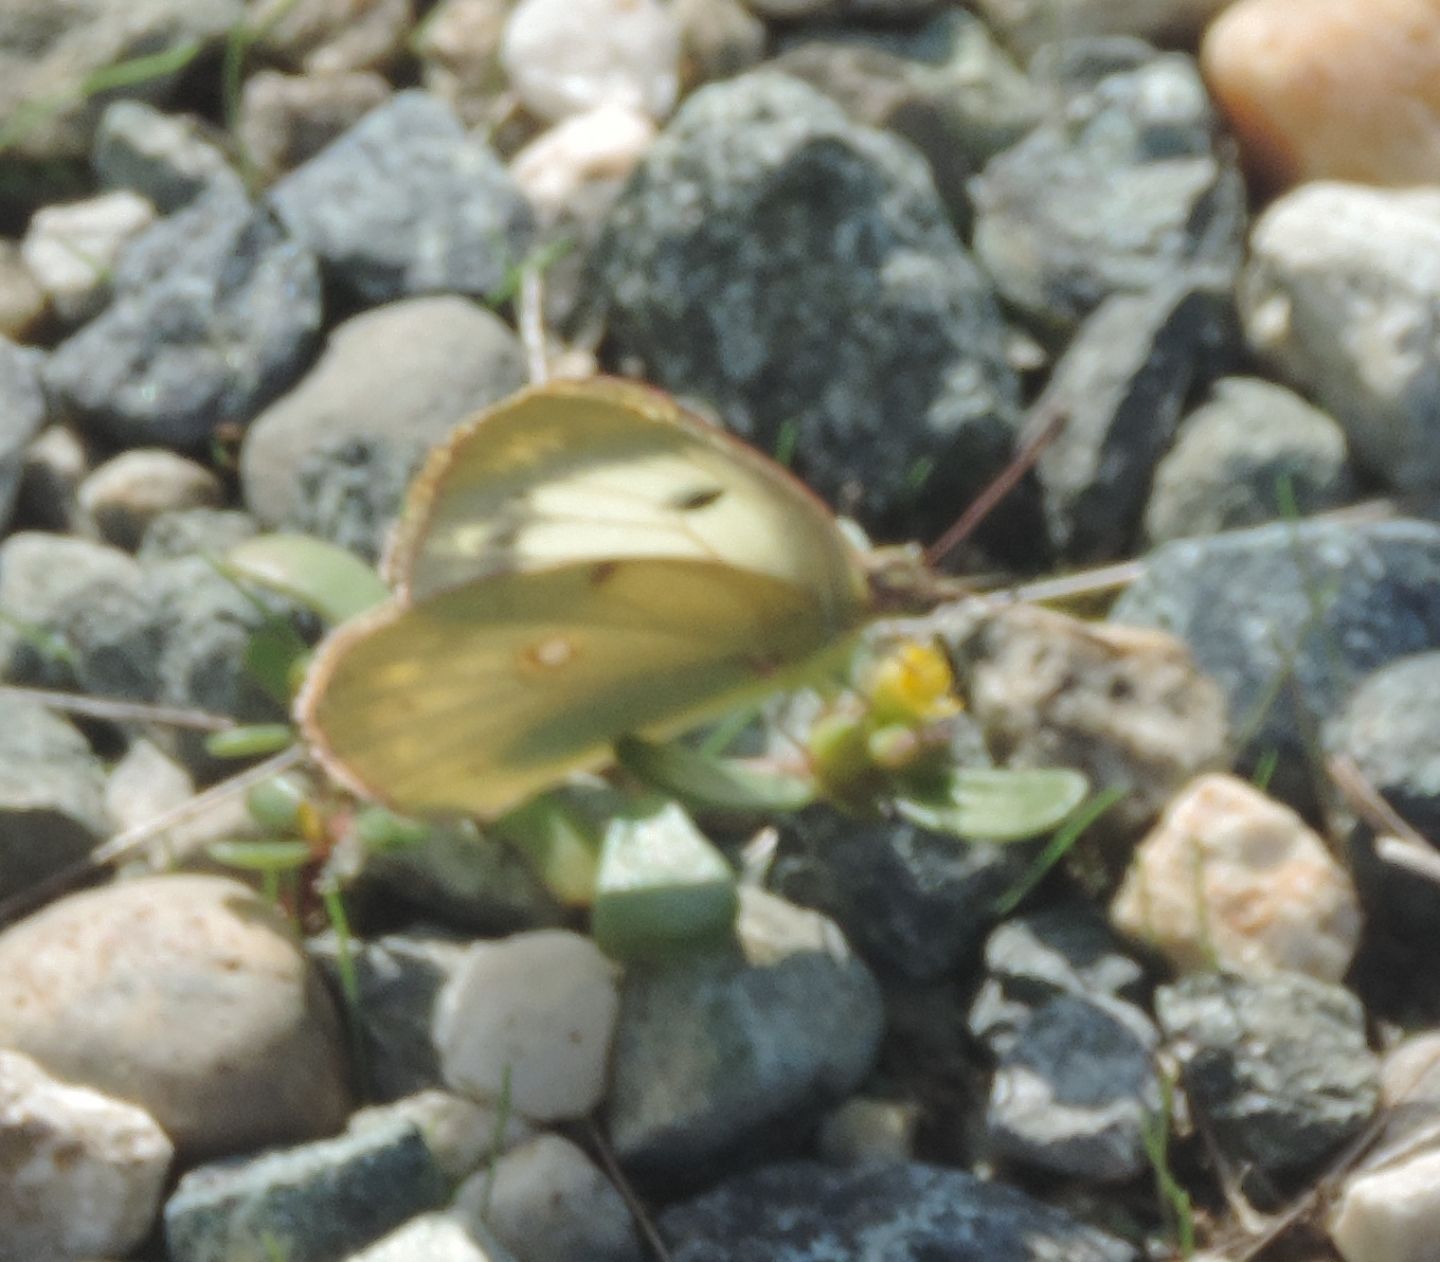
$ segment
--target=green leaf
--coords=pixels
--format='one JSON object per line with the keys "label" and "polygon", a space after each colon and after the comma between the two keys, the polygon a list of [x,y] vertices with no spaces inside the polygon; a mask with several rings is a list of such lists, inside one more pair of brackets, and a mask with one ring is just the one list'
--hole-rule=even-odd
{"label": "green leaf", "polygon": [[351,552],[307,535],[274,533],[243,541],[228,552],[223,565],[232,578],[250,581],[280,593],[310,609],[333,625],[365,612],[388,599],[389,592],[374,570]]}
{"label": "green leaf", "polygon": [[754,813],[797,810],[815,800],[817,789],[812,777],[780,772],[760,770],[750,763],[705,752],[678,742],[656,743],[628,735],[615,742],[615,753],[621,765],[652,788],[680,799],[696,810]]}
{"label": "green leaf", "polygon": [[383,807],[371,806],[358,811],[354,819],[353,832],[365,852],[378,853],[420,845],[428,839],[434,830],[434,826],[425,822],[399,815]]}
{"label": "green leaf", "polygon": [[588,906],[594,897],[602,831],[589,811],[583,810],[571,792],[563,789],[540,794],[503,815],[487,828],[517,849],[526,859],[544,886],[561,902],[570,906]]}
{"label": "green leaf", "polygon": [[246,790],[245,803],[250,817],[263,828],[277,832],[298,832],[302,825],[302,815],[308,799],[307,787],[299,776],[282,774],[263,780]]}
{"label": "green leaf", "polygon": [[310,652],[309,646],[292,625],[277,618],[270,617],[251,632],[245,645],[244,662],[246,669],[269,696],[287,706],[294,691],[292,685],[297,676],[298,665]]}
{"label": "green leaf", "polygon": [[222,841],[211,844],[206,850],[212,859],[226,866],[242,870],[271,873],[293,871],[305,865],[313,857],[310,846],[302,841],[290,839],[273,840]]}
{"label": "green leaf", "polygon": [[273,723],[240,726],[209,735],[204,742],[204,748],[209,755],[216,758],[250,758],[276,753],[292,744],[295,738],[294,732],[287,724]]}
{"label": "green leaf", "polygon": [[614,818],[605,832],[590,927],[597,946],[612,958],[624,961],[664,959],[673,956],[677,949],[708,943],[730,932],[738,911],[738,896],[734,875],[721,853],[703,836],[680,806],[672,802]]}
{"label": "green leaf", "polygon": [[955,772],[943,797],[935,799],[898,798],[894,804],[902,817],[929,830],[951,834],[969,841],[994,843],[1025,840],[1057,827],[1084,798],[1089,786],[1082,773],[1066,769],[1003,770],[966,769]]}

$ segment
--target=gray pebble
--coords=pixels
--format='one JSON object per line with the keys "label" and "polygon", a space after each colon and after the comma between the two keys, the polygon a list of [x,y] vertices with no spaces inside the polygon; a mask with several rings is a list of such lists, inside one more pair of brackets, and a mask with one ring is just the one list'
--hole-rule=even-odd
{"label": "gray pebble", "polygon": [[420,294],[449,291],[481,298],[496,291],[526,256],[533,228],[531,213],[497,156],[484,143],[469,136],[445,103],[423,91],[405,91],[372,111],[334,143],[278,182],[270,192],[269,203],[295,238],[317,253],[332,280],[369,305]]}
{"label": "gray pebble", "polygon": [[0,336],[0,531],[7,526],[19,495],[27,450],[48,419],[49,409],[42,382],[45,357],[41,351],[17,345]]}
{"label": "gray pebble", "polygon": [[114,276],[114,299],[104,312],[58,346],[47,365],[46,383],[82,428],[125,446],[158,445],[201,450],[220,425],[245,422],[289,384],[308,360],[322,320],[319,273],[313,256],[229,184],[220,184],[143,234],[122,257]]}
{"label": "gray pebble", "polygon": [[138,100],[117,100],[105,107],[96,132],[90,163],[102,188],[134,190],[150,201],[162,214],[168,214],[192,202],[214,183],[229,182],[238,189],[238,177],[221,150],[206,137],[194,116],[166,113]]}

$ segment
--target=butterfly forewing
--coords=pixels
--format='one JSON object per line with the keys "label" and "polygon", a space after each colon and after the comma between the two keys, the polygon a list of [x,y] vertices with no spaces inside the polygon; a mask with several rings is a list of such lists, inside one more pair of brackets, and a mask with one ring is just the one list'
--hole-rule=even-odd
{"label": "butterfly forewing", "polygon": [[666,395],[633,383],[604,378],[582,382],[556,382],[515,395],[462,428],[431,457],[414,490],[387,566],[405,598],[415,604],[441,592],[502,574],[537,571],[586,561],[646,557],[687,558],[734,566],[803,586],[832,608],[836,620],[845,621],[864,596],[863,570],[824,506],[785,471],[729,435],[679,408]]}
{"label": "butterfly forewing", "polygon": [[858,623],[838,627],[824,601],[810,588],[721,562],[672,558],[621,558],[524,573],[501,574],[440,593],[412,607],[391,606],[336,633],[324,644],[298,704],[305,732],[328,767],[353,788],[407,813],[494,815],[571,772],[608,763],[612,741],[625,732],[665,737],[788,682]]}

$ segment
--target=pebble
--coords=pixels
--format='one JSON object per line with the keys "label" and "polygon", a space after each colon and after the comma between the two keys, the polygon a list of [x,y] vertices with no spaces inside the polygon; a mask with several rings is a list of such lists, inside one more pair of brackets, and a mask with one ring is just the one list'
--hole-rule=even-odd
{"label": "pebble", "polygon": [[163,512],[200,507],[220,507],[225,493],[218,477],[208,467],[164,449],[138,448],[123,452],[100,465],[83,480],[77,491],[78,506],[103,541],[130,551],[137,549],[148,525]]}
{"label": "pebble", "polygon": [[681,90],[686,93],[701,84],[733,77],[753,68],[764,58],[767,46],[767,30],[765,24],[743,0],[671,0],[670,8],[679,33]]}
{"label": "pebble", "polygon": [[[636,358],[658,385],[705,399],[729,425],[764,450],[774,451],[782,431],[795,437],[796,469],[827,500],[868,523],[950,519],[1004,459],[1012,441],[1019,387],[1004,359],[1003,325],[989,286],[957,239],[921,157],[897,137],[853,125],[832,101],[788,76],[761,70],[693,93],[646,155],[613,211],[593,264],[615,352]],[[934,470],[917,492],[916,466]]]}
{"label": "pebble", "polygon": [[530,210],[496,155],[485,143],[468,135],[448,105],[424,91],[403,91],[370,112],[324,150],[274,184],[267,203],[293,238],[317,254],[331,281],[368,306],[423,293],[454,292],[482,298],[499,289],[527,253],[533,228]]}
{"label": "pebble", "polygon": [[[12,141],[14,155],[42,163],[48,159],[82,158],[88,154],[103,95],[75,91],[89,77],[139,55],[196,43],[198,51],[215,48],[246,16],[244,0],[146,0],[127,4],[89,3],[57,7],[52,0],[6,0],[4,30],[0,32],[0,119],[19,119],[38,102],[57,102],[54,109],[40,110]],[[174,93],[179,74],[153,74],[123,91],[160,102]]]}
{"label": "pebble", "polygon": [[327,1134],[341,1125],[348,1107],[340,1028],[330,1000],[298,949],[287,921],[244,886],[226,878],[186,875],[143,878],[70,896],[0,933],[0,1043],[31,1056],[51,1073],[146,1107],[174,1142],[181,1158],[235,1152]]}
{"label": "pebble", "polygon": [[914,1158],[919,1111],[913,1103],[855,1096],[843,1102],[823,1117],[816,1135],[816,1150],[821,1159],[832,1165],[847,1165],[903,1163]]}
{"label": "pebble", "polygon": [[[440,1061],[431,1032],[436,999],[442,988],[459,971],[467,953],[464,943],[450,938],[398,932],[367,941],[348,940],[347,958],[358,996],[351,1035],[364,1050],[363,1067],[367,1099],[387,1102],[439,1087],[442,1080]],[[310,938],[306,945],[310,956],[321,966],[337,993],[343,983],[340,944],[334,932]]]}
{"label": "pebble", "polygon": [[136,554],[142,562],[155,562],[196,555],[221,557],[238,544],[260,533],[260,525],[249,513],[236,509],[191,508],[162,512],[152,519],[146,527]]}
{"label": "pebble", "polygon": [[[525,383],[524,354],[514,333],[492,313],[457,295],[405,300],[363,313],[335,328],[322,355],[297,386],[256,417],[246,432],[240,455],[240,478],[247,508],[267,527],[296,529],[320,524],[322,536],[375,557],[420,455],[474,411],[504,397]],[[359,477],[344,455],[358,446],[373,453],[373,478]],[[313,475],[309,495],[302,488],[302,472]]]}
{"label": "pebble", "polygon": [[246,79],[241,95],[237,134],[244,155],[259,179],[269,183],[313,157],[390,97],[394,89],[381,75],[366,71],[291,76],[274,70],[260,70]]}
{"label": "pebble", "polygon": [[971,13],[947,8],[912,34],[839,28],[828,32],[811,32],[808,27],[771,62],[773,68],[802,79],[840,104],[855,123],[893,131],[914,145],[927,160],[937,189],[961,237],[968,237],[974,216],[968,183],[990,159],[1022,138],[1042,117],[1043,103],[1032,82],[999,45],[988,27]]}
{"label": "pebble", "polygon": [[192,202],[214,183],[238,180],[236,174],[222,150],[212,141],[194,116],[168,113],[138,100],[117,100],[108,105],[100,116],[91,157],[92,168],[101,187],[131,190],[150,202],[162,214],[169,214]]}
{"label": "pebble", "polygon": [[346,1129],[354,1134],[374,1126],[391,1127],[397,1118],[415,1124],[434,1158],[446,1178],[456,1184],[489,1165],[504,1152],[534,1137],[534,1128],[502,1103],[484,1104],[444,1090],[426,1089],[388,1103],[362,1108],[351,1116]]}
{"label": "pebble", "polygon": [[[1440,836],[1440,733],[1433,719],[1440,701],[1440,651],[1432,650],[1399,658],[1365,676],[1328,720],[1322,733],[1325,753],[1345,758],[1398,815],[1427,839]],[[1378,937],[1384,936],[1429,961],[1437,948],[1434,927],[1440,914],[1440,890],[1432,879],[1418,879],[1415,870],[1391,858],[1372,828],[1352,825],[1337,812],[1331,812],[1338,834],[1349,838],[1348,857]],[[1388,969],[1379,964],[1390,975],[1387,990],[1409,991],[1417,980],[1414,969]]]}
{"label": "pebble", "polygon": [[984,1181],[965,1171],[913,1162],[838,1169],[799,1161],[766,1166],[730,1179],[691,1200],[668,1207],[657,1221],[672,1262],[710,1262],[718,1258],[793,1259],[800,1262],[862,1257],[882,1246],[885,1262],[938,1262],[1001,1259],[1030,1262],[1062,1258],[1067,1262],[1138,1262],[1140,1254],[1125,1242],[1003,1183]]}
{"label": "pebble", "polygon": [[308,74],[320,75],[386,69],[404,55],[405,43],[416,21],[412,0],[262,0],[247,18],[253,29],[260,31],[259,47],[274,60],[288,64],[299,63]]}
{"label": "pebble", "polygon": [[1328,1222],[1328,1235],[1345,1262],[1426,1262],[1434,1256],[1435,1233],[1440,1223],[1440,1150],[1431,1150],[1412,1155],[1389,1168],[1363,1172],[1348,1179]]}
{"label": "pebble", "polygon": [[1001,896],[1022,879],[1031,854],[1025,846],[958,844],[953,836],[930,832],[900,820],[862,820],[827,806],[816,806],[785,822],[782,845],[772,868],[770,886],[778,894],[833,918],[858,954],[877,970],[923,982],[950,974],[976,951],[995,918],[994,906]]}
{"label": "pebble", "polygon": [[976,8],[1015,50],[1028,58],[1039,48],[1057,39],[1078,40],[1091,36],[1132,36],[1162,44],[1191,43],[1196,35],[1233,0],[978,0]]}
{"label": "pebble", "polygon": [[1141,842],[1109,911],[1116,930],[1155,949],[1178,973],[1216,967],[1244,974],[1288,969],[1331,983],[1344,978],[1359,943],[1362,919],[1356,892],[1347,871],[1332,857],[1325,843],[1298,815],[1234,776],[1211,775],[1198,778],[1177,796],[1155,828]]}
{"label": "pebble", "polygon": [[1232,304],[1224,287],[1198,276],[1158,286],[1144,294],[1117,293],[1104,300],[1082,323],[1056,364],[1033,414],[1046,416],[1053,407],[1065,417],[1063,426],[1035,464],[1052,541],[1062,556],[1079,561],[1097,561],[1125,554],[1133,548],[1157,463],[1172,440],[1188,395],[1212,375],[1223,349],[1239,341]]}
{"label": "pebble", "polygon": [[1245,1183],[1253,1198],[1273,1203],[1276,1186],[1313,1174],[1318,1164],[1355,1136],[1372,1116],[1379,1094],[1378,1060],[1366,1045],[1364,1011],[1355,996],[1341,987],[1296,973],[1280,972],[1251,979],[1215,973],[1195,973],[1156,990],[1155,1003],[1158,1020],[1179,1062],[1189,1103],[1213,1133],[1218,1149],[1238,1170],[1249,1171]]}
{"label": "pebble", "polygon": [[1125,794],[1091,829],[1091,835],[1121,844],[1126,855],[1137,833],[1149,826],[1179,788],[1197,774],[1229,763],[1230,741],[1223,696],[1186,646],[1173,636],[1130,627],[1083,621],[1023,603],[986,612],[983,606],[941,611],[932,624],[958,669],[970,712],[981,726],[988,747],[1007,751],[1007,765],[1022,767],[1070,767],[1088,774],[1092,784],[1119,787]]}
{"label": "pebble", "polygon": [[852,953],[832,921],[758,890],[742,888],[735,946],[625,974],[621,1014],[616,1033],[606,1120],[617,1156],[633,1176],[662,1183],[690,1184],[775,1128],[797,1126],[796,1119],[816,1115],[850,1093],[873,1067],[885,1023],[880,988],[871,974]]}
{"label": "pebble", "polygon": [[150,741],[142,737],[132,741],[123,755],[110,770],[105,780],[104,797],[105,808],[116,833],[151,824],[155,819],[187,802],[194,794],[194,783],[187,771]]}
{"label": "pebble", "polygon": [[1343,430],[1333,418],[1289,390],[1259,378],[1228,377],[1214,383],[1207,400],[1182,420],[1176,442],[1159,462],[1144,515],[1144,535],[1152,544],[1189,536],[1203,536],[1289,517],[1313,515],[1348,503],[1355,495],[1356,479]]}
{"label": "pebble", "polygon": [[500,1247],[483,1229],[474,1229],[450,1213],[420,1214],[369,1246],[347,1256],[346,1262],[516,1262],[511,1255]]}
{"label": "pebble", "polygon": [[1343,0],[1239,0],[1207,30],[1201,49],[1202,64],[1213,94],[1224,111],[1256,179],[1270,189],[1317,180],[1341,180],[1380,185],[1417,185],[1440,181],[1440,96],[1431,51],[1440,39],[1440,7],[1432,0],[1373,0],[1361,7]]}
{"label": "pebble", "polygon": [[1237,294],[1247,340],[1262,364],[1331,413],[1346,431],[1355,459],[1391,487],[1412,492],[1440,491],[1440,446],[1434,442],[1434,381],[1440,373],[1440,341],[1431,333],[1440,317],[1440,188],[1381,189],[1314,181],[1277,198],[1259,217],[1251,234],[1251,251]]}
{"label": "pebble", "polygon": [[522,1116],[539,1122],[584,1118],[604,1097],[618,1002],[614,967],[587,938],[558,928],[517,934],[497,942],[476,942],[441,992],[434,1017],[434,1037],[446,1081],[453,1089],[481,1100],[506,1100]]}
{"label": "pebble", "polygon": [[17,243],[7,240],[0,240],[0,337],[23,341],[34,334],[47,312],[48,301],[45,292],[24,261]]}
{"label": "pebble", "polygon": [[145,1239],[158,1211],[173,1151],[170,1140],[146,1111],[81,1086],[67,1085],[46,1074],[34,1061],[14,1051],[0,1050],[0,1147],[4,1148],[7,1177],[0,1185],[0,1257],[7,1259],[60,1259],[127,1254]]}
{"label": "pebble", "polygon": [[1143,44],[1123,45],[1115,58],[1085,63],[1085,44],[1070,53],[1077,65],[1056,64],[1064,95],[1063,109],[1052,109],[1030,134],[989,162],[970,188],[975,207],[974,251],[1006,301],[1047,341],[1061,337],[1112,293],[1143,293],[1194,267],[1230,279],[1240,267],[1247,223],[1243,181],[1220,140],[1215,115],[1193,60],[1181,54],[1157,55]]}
{"label": "pebble", "polygon": [[670,113],[679,91],[680,31],[675,18],[660,0],[520,0],[509,12],[501,39],[500,60],[519,99],[528,110],[544,120],[555,121],[608,104],[620,106],[660,120]]}
{"label": "pebble", "polygon": [[11,896],[79,860],[109,835],[112,822],[104,803],[104,766],[72,723],[26,698],[0,696],[0,860],[0,898]]}
{"label": "pebble", "polygon": [[985,979],[976,993],[967,1017],[968,1032],[998,1058],[1006,1055],[1037,1008],[1060,996],[1122,1001],[1133,1006],[1143,1000],[1147,981],[1140,965],[1124,953],[1121,944],[1092,905],[1067,902],[1010,918],[990,932],[984,947]]}
{"label": "pebble", "polygon": [[513,103],[504,69],[500,63],[500,45],[507,18],[513,6],[513,0],[440,0],[415,32],[412,41],[414,52],[420,62],[422,86],[447,103],[467,127],[493,127],[507,111],[506,102]]}
{"label": "pebble", "polygon": [[542,1134],[505,1152],[489,1169],[476,1173],[457,1190],[453,1211],[463,1220],[487,1228],[504,1247],[524,1262],[642,1262],[645,1258],[632,1216],[619,1192],[576,1144],[556,1134]]}
{"label": "pebble", "polygon": [[116,548],[84,539],[35,531],[12,532],[0,545],[0,605],[15,622],[0,625],[0,673],[8,682],[61,689],[87,688],[102,696],[136,699],[153,696],[155,650],[141,642],[134,630],[148,617],[139,597],[142,570],[132,557]]}
{"label": "pebble", "polygon": [[585,113],[571,115],[537,137],[516,154],[509,166],[514,181],[543,220],[555,222],[576,199],[584,187],[602,181],[618,189],[653,142],[657,130],[651,118],[627,106],[607,102]]}
{"label": "pebble", "polygon": [[[90,468],[90,455],[82,439],[68,425],[47,425],[24,449],[15,502],[14,524],[17,528],[50,531],[62,534],[78,533],[82,525],[78,504],[78,487]],[[0,364],[4,363],[4,351],[0,348]]]}
{"label": "pebble", "polygon": [[421,842],[367,854],[352,883],[358,897],[373,897],[383,905],[402,905],[425,917],[483,937],[503,936],[521,929],[555,926],[567,918],[564,910],[538,877],[535,868],[512,846],[462,823],[455,827],[435,826]]}
{"label": "pebble", "polygon": [[28,347],[19,346],[0,336],[0,528],[7,526],[20,494],[28,451],[49,417],[49,405],[43,385],[45,358],[42,352]]}
{"label": "pebble", "polygon": [[1061,994],[1036,1007],[998,1063],[992,1078],[986,1117],[989,1137],[996,1157],[1056,1176],[1091,1184],[1126,1182],[1150,1168],[1145,1141],[1147,1125],[1162,1112],[1161,1090],[1153,1062],[1159,1034],[1143,1011],[1124,1002]]}
{"label": "pebble", "polygon": [[111,305],[58,346],[47,363],[46,383],[82,430],[125,446],[159,445],[201,450],[220,426],[245,421],[292,382],[309,358],[321,324],[320,278],[315,259],[264,212],[256,209],[230,184],[222,183],[136,238],[115,269]]}
{"label": "pebble", "polygon": [[138,194],[121,189],[71,204],[42,207],[35,213],[20,244],[21,257],[46,295],[52,310],[66,323],[76,324],[95,314],[109,298],[109,279],[124,248],[156,220],[156,208]]}
{"label": "pebble", "polygon": [[1201,539],[1169,542],[1147,556],[1140,577],[1122,594],[1109,615],[1114,623],[1161,628],[1184,639],[1197,664],[1222,689],[1233,730],[1245,737],[1242,768],[1262,755],[1275,763],[1266,791],[1302,811],[1315,800],[1310,760],[1303,734],[1335,708],[1366,673],[1399,657],[1440,645],[1440,525],[1401,519],[1367,523],[1287,522]]}
{"label": "pebble", "polygon": [[334,1262],[369,1244],[414,1216],[440,1207],[448,1199],[446,1181],[415,1125],[396,1118],[391,1123],[295,1147],[196,1167],[183,1176],[164,1207],[164,1223],[168,1262],[216,1262],[220,1260],[280,1257],[287,1262]]}

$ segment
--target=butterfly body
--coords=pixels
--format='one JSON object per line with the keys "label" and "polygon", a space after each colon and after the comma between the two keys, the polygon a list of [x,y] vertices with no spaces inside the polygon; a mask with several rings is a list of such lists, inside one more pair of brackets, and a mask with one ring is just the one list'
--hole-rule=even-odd
{"label": "butterfly body", "polygon": [[865,564],[821,502],[774,463],[648,388],[610,378],[533,387],[483,413],[432,455],[412,491],[386,567],[396,593],[393,602],[336,630],[322,646],[296,706],[303,729],[323,762],[348,785],[407,813],[494,815],[571,772],[604,765],[615,739],[629,733],[661,739],[804,676],[862,625],[872,609]]}

